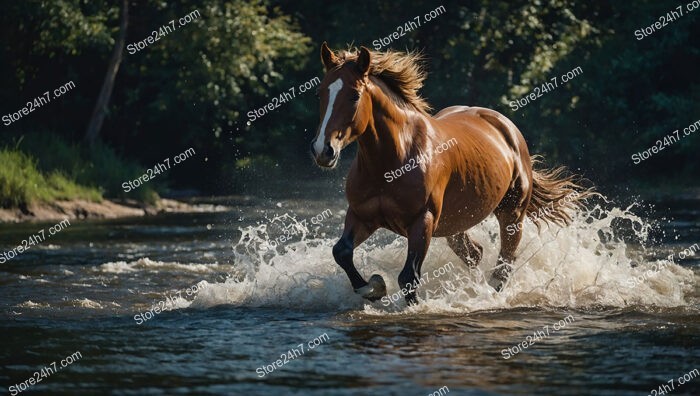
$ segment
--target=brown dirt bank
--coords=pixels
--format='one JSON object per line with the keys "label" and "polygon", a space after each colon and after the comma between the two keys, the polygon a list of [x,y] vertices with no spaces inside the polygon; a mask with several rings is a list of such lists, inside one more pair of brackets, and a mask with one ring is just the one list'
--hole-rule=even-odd
{"label": "brown dirt bank", "polygon": [[169,199],[161,199],[154,205],[148,205],[134,201],[111,201],[106,199],[101,202],[92,202],[84,200],[72,200],[33,204],[26,208],[16,208],[8,209],[0,208],[0,223],[14,223],[28,221],[49,221],[67,219],[110,219],[124,217],[134,217],[152,215],[164,212],[177,212],[181,213],[196,212],[218,212],[229,211],[228,207],[222,205],[200,204],[190,204]]}

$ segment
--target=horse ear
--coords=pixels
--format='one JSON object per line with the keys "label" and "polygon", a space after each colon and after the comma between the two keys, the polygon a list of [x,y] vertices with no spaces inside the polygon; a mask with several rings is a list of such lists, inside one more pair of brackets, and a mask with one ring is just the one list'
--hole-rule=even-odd
{"label": "horse ear", "polygon": [[327,43],[324,41],[321,47],[321,59],[327,71],[339,65],[340,63],[339,59],[335,55],[332,50],[328,47]]}
{"label": "horse ear", "polygon": [[357,65],[360,72],[363,76],[367,76],[369,71],[371,60],[371,55],[369,50],[365,46],[361,46],[359,54],[357,60]]}

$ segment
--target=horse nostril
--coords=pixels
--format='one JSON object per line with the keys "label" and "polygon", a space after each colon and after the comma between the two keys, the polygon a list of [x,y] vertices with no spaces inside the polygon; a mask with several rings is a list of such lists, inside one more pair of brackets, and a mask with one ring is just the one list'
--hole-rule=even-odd
{"label": "horse nostril", "polygon": [[324,154],[326,157],[333,158],[335,155],[333,147],[329,144],[331,143],[327,143],[324,149]]}

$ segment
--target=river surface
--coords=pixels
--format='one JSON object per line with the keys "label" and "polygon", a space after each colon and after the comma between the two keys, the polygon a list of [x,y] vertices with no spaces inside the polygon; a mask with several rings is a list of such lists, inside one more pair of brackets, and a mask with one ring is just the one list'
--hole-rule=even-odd
{"label": "river surface", "polygon": [[[541,229],[527,225],[513,275],[502,293],[496,293],[483,280],[495,263],[498,243],[496,220],[487,218],[471,235],[484,246],[484,258],[478,269],[469,270],[453,255],[442,238],[434,240],[424,267],[425,281],[418,289],[420,304],[407,308],[403,300],[368,303],[354,294],[344,273],[335,265],[330,249],[341,233],[345,202],[340,191],[330,199],[230,198],[228,211],[211,213],[165,214],[152,217],[106,221],[71,221],[71,225],[0,266],[0,384],[9,394],[124,395],[499,395],[656,395],[671,388],[672,394],[700,395],[700,253],[690,247],[700,241],[699,201],[645,203],[627,210],[611,207],[580,214],[572,226]],[[356,250],[355,262],[365,278],[377,272],[386,280],[390,295],[399,292],[396,278],[405,258],[406,242],[382,231]],[[0,254],[13,248],[40,229],[48,230],[51,224],[0,225]],[[24,382],[36,376],[39,383]]]}

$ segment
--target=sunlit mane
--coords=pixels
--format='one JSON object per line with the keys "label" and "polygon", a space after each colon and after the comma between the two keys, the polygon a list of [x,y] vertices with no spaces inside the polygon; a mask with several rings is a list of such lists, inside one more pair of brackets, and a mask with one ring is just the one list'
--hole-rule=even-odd
{"label": "sunlit mane", "polygon": [[[370,74],[380,79],[400,97],[405,103],[414,107],[418,110],[425,113],[429,113],[431,109],[430,105],[422,98],[418,92],[427,76],[421,65],[422,56],[417,52],[406,53],[389,50],[385,52],[370,51],[371,55],[371,59]],[[358,54],[358,50],[354,49],[349,51],[340,51],[339,56],[342,63],[349,61],[356,61]]]}

